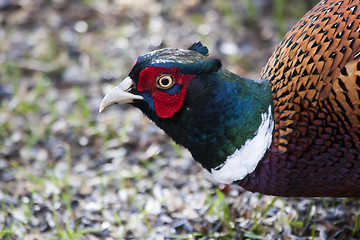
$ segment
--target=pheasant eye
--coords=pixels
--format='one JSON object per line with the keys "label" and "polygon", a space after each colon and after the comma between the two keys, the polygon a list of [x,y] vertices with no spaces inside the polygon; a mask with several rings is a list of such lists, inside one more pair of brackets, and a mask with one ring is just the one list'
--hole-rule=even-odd
{"label": "pheasant eye", "polygon": [[170,75],[162,75],[158,77],[157,82],[157,87],[158,87],[162,89],[168,89],[173,86],[174,81],[172,76]]}

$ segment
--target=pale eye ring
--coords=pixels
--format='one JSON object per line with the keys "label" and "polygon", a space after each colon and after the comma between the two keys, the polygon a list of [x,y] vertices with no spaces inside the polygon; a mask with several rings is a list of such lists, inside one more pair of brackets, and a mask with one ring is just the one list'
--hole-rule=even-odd
{"label": "pale eye ring", "polygon": [[167,74],[163,75],[162,75],[157,78],[157,87],[163,89],[168,89],[173,86],[174,82],[173,77],[171,75]]}

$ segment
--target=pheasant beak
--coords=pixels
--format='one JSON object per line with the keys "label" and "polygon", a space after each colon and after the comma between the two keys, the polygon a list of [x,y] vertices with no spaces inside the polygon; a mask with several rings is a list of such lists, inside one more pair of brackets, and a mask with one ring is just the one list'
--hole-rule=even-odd
{"label": "pheasant beak", "polygon": [[133,84],[133,80],[129,77],[127,77],[116,87],[108,93],[105,96],[102,100],[99,109],[99,113],[100,113],[106,108],[109,106],[116,104],[130,103],[134,101],[133,100],[137,99],[138,100],[143,100],[143,96],[133,94],[129,92],[132,88]]}

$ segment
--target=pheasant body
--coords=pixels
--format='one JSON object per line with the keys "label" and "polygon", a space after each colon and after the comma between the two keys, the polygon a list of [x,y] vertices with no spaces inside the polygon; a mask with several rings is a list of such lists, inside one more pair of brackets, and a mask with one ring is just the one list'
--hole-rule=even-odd
{"label": "pheasant body", "polygon": [[[261,77],[269,80],[274,100],[274,111],[275,129],[273,135],[273,142],[265,161],[263,167],[271,169],[267,164],[280,166],[273,170],[260,180],[268,179],[266,185],[273,185],[263,190],[269,193],[276,188],[284,190],[282,195],[312,195],[312,192],[322,192],[324,196],[338,195],[349,196],[360,195],[360,156],[359,151],[360,123],[359,92],[360,94],[359,32],[360,16],[359,1],[322,1],[304,16],[286,35],[264,69]],[[258,182],[252,182],[250,175],[247,184],[252,187],[264,185]],[[271,173],[282,176],[283,181],[274,182]]]}
{"label": "pheasant body", "polygon": [[198,42],[187,50],[175,49],[162,49],[140,57],[126,80],[119,87],[104,98],[101,109],[114,103],[130,102],[141,110],[178,143],[189,149],[195,159],[213,174],[216,179],[226,183],[235,182],[249,190],[280,196],[360,196],[360,34],[360,4],[358,0],[330,1],[322,1],[310,11],[286,34],[262,71],[261,80],[248,80],[222,69],[220,61],[207,59],[208,50]]}

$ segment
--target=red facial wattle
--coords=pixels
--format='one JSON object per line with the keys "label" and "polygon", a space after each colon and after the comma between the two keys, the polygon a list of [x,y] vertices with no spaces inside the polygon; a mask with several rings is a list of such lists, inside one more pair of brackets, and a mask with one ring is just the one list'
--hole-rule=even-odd
{"label": "red facial wattle", "polygon": [[[154,103],[155,111],[158,116],[162,118],[169,118],[173,116],[176,112],[180,110],[185,98],[188,85],[190,81],[194,76],[194,75],[183,74],[179,72],[179,69],[175,68],[152,67],[148,67],[140,72],[139,79],[137,86],[137,90],[141,92],[144,91],[149,91],[153,99]],[[156,79],[162,74],[168,74],[172,76],[174,80],[174,87],[179,86],[180,84],[179,90],[174,92],[170,91],[162,90],[157,87]]]}

